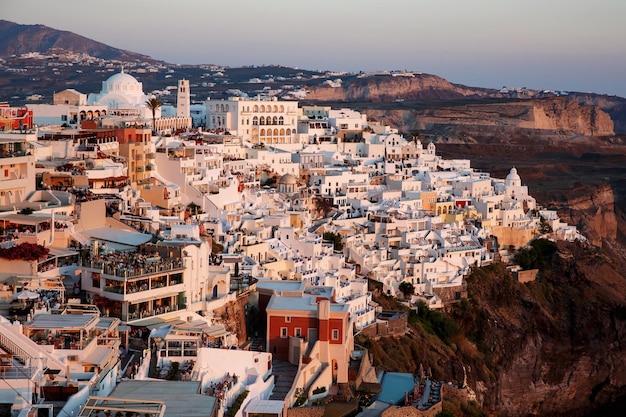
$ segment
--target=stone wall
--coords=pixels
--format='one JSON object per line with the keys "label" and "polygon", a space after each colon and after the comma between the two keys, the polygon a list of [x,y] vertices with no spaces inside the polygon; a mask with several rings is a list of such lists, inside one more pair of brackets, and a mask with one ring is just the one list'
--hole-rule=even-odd
{"label": "stone wall", "polygon": [[378,316],[376,322],[362,330],[361,333],[370,338],[376,338],[388,336],[395,336],[404,335],[407,330],[407,326],[408,314],[405,312],[385,312]]}
{"label": "stone wall", "polygon": [[531,239],[535,238],[536,230],[532,229],[521,229],[505,226],[496,226],[491,228],[491,233],[498,238],[498,241],[501,248],[507,247],[511,245],[517,248],[525,247]]}
{"label": "stone wall", "polygon": [[463,285],[457,285],[459,286],[443,287],[433,287],[433,291],[442,301],[444,305],[453,302],[458,301],[462,299],[467,299],[467,288]]}
{"label": "stone wall", "polygon": [[288,408],[287,410],[286,417],[323,417],[325,412],[325,407],[300,407],[298,408]]}
{"label": "stone wall", "polygon": [[523,283],[525,283],[535,281],[539,270],[537,269],[533,269],[531,270],[526,270],[518,271],[517,274],[517,278],[518,282]]}
{"label": "stone wall", "polygon": [[448,385],[444,383],[442,386],[441,399],[445,398],[454,402],[460,403],[464,403],[468,401],[468,388],[456,388],[458,387]]}
{"label": "stone wall", "polygon": [[249,293],[245,293],[241,295],[234,301],[229,302],[222,307],[216,308],[213,312],[216,321],[224,325],[227,330],[237,335],[239,344],[241,344],[246,341],[248,336],[247,333],[245,311],[245,306],[248,302],[249,298]]}

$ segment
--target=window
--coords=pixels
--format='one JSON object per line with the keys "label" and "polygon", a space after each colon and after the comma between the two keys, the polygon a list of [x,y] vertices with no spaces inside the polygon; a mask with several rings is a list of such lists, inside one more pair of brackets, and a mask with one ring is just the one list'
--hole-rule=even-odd
{"label": "window", "polygon": [[290,316],[286,316],[285,321],[286,323],[290,323],[291,322],[291,318]]}
{"label": "window", "polygon": [[301,337],[301,328],[296,328],[294,333],[295,337]]}
{"label": "window", "polygon": [[287,336],[287,327],[281,327],[281,336],[279,337],[283,338],[286,338]]}
{"label": "window", "polygon": [[333,329],[332,334],[332,340],[339,340],[339,330],[337,329]]}

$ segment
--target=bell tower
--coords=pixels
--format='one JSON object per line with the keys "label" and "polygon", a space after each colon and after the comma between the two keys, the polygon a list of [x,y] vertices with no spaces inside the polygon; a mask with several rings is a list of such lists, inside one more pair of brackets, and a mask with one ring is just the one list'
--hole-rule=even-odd
{"label": "bell tower", "polygon": [[190,117],[190,101],[189,80],[181,79],[183,80],[179,80],[178,87],[177,98],[176,117]]}

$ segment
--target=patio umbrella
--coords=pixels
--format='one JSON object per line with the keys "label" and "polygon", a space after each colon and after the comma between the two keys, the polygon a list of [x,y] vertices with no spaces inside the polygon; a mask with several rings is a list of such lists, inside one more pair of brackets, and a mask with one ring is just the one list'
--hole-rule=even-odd
{"label": "patio umbrella", "polygon": [[19,300],[36,299],[40,297],[39,293],[27,290],[24,290],[19,292],[12,294],[12,298],[19,299]]}

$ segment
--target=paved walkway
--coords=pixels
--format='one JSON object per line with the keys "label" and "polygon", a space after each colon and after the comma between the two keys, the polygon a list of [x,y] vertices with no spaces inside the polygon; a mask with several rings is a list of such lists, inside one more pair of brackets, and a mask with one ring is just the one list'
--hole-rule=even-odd
{"label": "paved walkway", "polygon": [[284,400],[291,389],[297,372],[297,366],[283,360],[273,359],[272,362],[273,373],[275,380],[275,385],[269,400]]}

